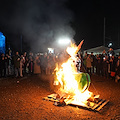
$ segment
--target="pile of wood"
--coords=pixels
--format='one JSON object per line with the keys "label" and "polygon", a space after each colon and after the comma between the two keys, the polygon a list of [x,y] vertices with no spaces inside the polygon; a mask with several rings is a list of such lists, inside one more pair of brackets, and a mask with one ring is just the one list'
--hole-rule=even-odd
{"label": "pile of wood", "polygon": [[58,94],[54,93],[56,94],[51,94],[46,97],[42,98],[45,100],[49,100],[48,101],[54,102],[54,105],[59,106],[71,105],[74,106],[85,108],[89,109],[87,110],[99,111],[110,101],[108,100],[101,99],[100,100],[99,95],[94,95],[92,96],[87,100],[83,102],[83,105],[79,104],[80,103],[75,103],[74,101],[74,97],[71,95],[65,93],[61,95],[59,94]]}

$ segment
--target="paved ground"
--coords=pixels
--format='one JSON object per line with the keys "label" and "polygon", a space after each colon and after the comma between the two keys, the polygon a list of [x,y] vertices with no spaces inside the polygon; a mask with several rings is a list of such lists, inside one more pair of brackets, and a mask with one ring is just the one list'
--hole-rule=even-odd
{"label": "paved ground", "polygon": [[99,94],[101,99],[102,98],[103,98],[111,101],[99,112],[95,112],[80,108],[71,106],[66,106],[62,107],[54,106],[53,103],[48,101],[42,100],[43,97],[45,97],[50,94],[53,93],[50,86],[51,86],[50,82],[53,78],[50,76],[44,76],[38,75],[40,76],[32,76],[21,78],[16,79],[14,78],[10,78],[0,79],[0,120],[120,120],[120,81],[119,83],[115,83],[114,81],[109,79],[105,79],[102,77],[95,76],[95,75],[91,77],[91,87],[90,85],[89,91],[93,92],[95,94]]}

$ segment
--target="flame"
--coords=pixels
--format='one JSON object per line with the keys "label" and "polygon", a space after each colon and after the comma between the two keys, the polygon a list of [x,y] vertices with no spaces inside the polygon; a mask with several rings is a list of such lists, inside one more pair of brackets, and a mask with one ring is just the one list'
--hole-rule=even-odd
{"label": "flame", "polygon": [[63,93],[68,93],[72,95],[74,99],[73,102],[74,103],[85,105],[86,103],[85,101],[89,98],[90,98],[92,93],[87,90],[84,93],[80,92],[79,88],[78,90],[78,83],[75,79],[75,74],[78,74],[77,69],[75,63],[76,59],[77,59],[75,55],[76,55],[76,51],[80,51],[79,50],[77,50],[81,48],[81,45],[78,49],[78,46],[74,45],[76,44],[71,43],[71,46],[66,49],[67,52],[70,56],[71,57],[67,60],[68,61],[62,64],[60,69],[59,70],[57,66],[56,70],[55,68],[56,72],[57,80],[60,82],[61,86],[60,91],[65,92]]}

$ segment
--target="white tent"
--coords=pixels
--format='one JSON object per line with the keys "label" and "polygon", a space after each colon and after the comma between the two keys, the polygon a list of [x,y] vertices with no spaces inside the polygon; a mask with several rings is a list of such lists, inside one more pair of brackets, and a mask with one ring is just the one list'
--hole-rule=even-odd
{"label": "white tent", "polygon": [[116,53],[114,54],[119,55],[120,51],[120,49],[117,49],[113,51]]}
{"label": "white tent", "polygon": [[101,54],[105,49],[106,53],[109,49],[109,48],[104,46],[100,46],[98,47],[93,48],[85,50],[84,51],[85,54],[86,50],[89,55],[92,51],[93,53],[94,54]]}

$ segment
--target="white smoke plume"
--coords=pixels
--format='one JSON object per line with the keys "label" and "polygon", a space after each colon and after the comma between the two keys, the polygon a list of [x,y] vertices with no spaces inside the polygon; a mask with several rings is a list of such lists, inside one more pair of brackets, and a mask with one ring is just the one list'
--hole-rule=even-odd
{"label": "white smoke plume", "polygon": [[25,36],[25,39],[23,36],[23,39],[26,43],[30,45],[32,51],[38,51],[48,47],[56,47],[57,42],[56,42],[58,37],[63,36],[67,36],[71,38],[73,38],[73,37],[75,33],[73,29],[71,27],[70,22],[72,21],[73,17],[73,15],[66,5],[67,0],[20,0],[15,3],[13,12],[11,16],[10,22],[11,27],[12,27],[14,23],[14,27],[13,30],[18,31],[22,34],[21,35]]}

